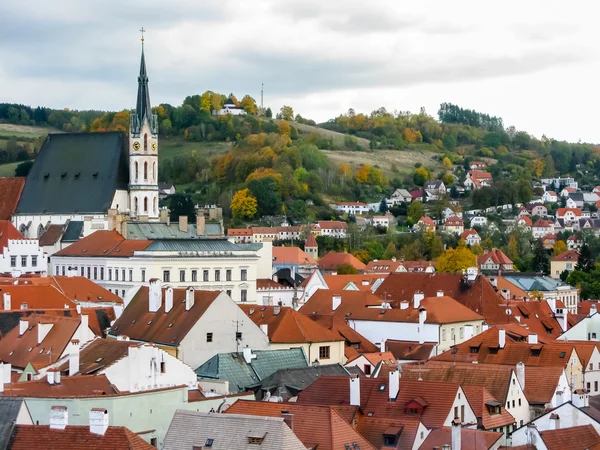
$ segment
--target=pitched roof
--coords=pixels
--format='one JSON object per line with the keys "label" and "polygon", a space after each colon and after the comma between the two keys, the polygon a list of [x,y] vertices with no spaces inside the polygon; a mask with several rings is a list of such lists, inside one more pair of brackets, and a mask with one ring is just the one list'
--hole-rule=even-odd
{"label": "pitched roof", "polygon": [[555,339],[563,332],[561,325],[555,315],[546,301],[536,301],[516,302],[511,302],[507,306],[512,312],[512,313],[519,321],[530,333],[534,333],[547,339]]}
{"label": "pitched roof", "polygon": [[540,228],[548,228],[552,227],[553,223],[553,222],[548,220],[542,219],[538,219],[533,225],[533,227]]}
{"label": "pitched roof", "polygon": [[437,343],[433,342],[428,342],[421,344],[419,344],[413,341],[404,341],[388,339],[385,343],[386,350],[392,353],[397,360],[409,360],[426,361],[432,356]]}
{"label": "pitched roof", "polygon": [[134,252],[146,249],[153,242],[145,240],[127,240],[116,231],[98,230],[86,237],[55,253],[56,256],[74,256],[97,257],[132,257]]}
{"label": "pitched roof", "polygon": [[253,232],[252,228],[229,228],[227,231],[227,235],[230,236],[252,236]]}
{"label": "pitched roof", "polygon": [[111,335],[124,335],[134,340],[172,345],[179,345],[187,334],[222,292],[194,290],[194,305],[186,311],[186,289],[173,289],[173,306],[169,312],[165,312],[165,302],[166,288],[162,288],[162,295],[163,301],[157,312],[149,312],[149,287],[142,286],[129,303],[121,315],[111,328]]}
{"label": "pitched roof", "polygon": [[77,426],[69,425],[64,429],[53,429],[48,425],[17,425],[13,431],[9,446],[10,450],[27,450],[39,447],[41,443],[46,443],[56,450],[69,450],[73,449],[88,450],[122,449],[133,450],[151,450],[155,448],[127,428],[120,426],[109,426],[103,435],[90,432],[89,426]]}
{"label": "pitched roof", "polygon": [[566,428],[562,428],[555,430],[540,431],[540,435],[548,450],[562,450],[567,448],[575,450],[579,449],[584,450],[600,442],[600,436],[592,425],[585,425]]}
{"label": "pitched roof", "polygon": [[473,169],[469,171],[469,173],[470,177],[479,180],[488,180],[492,179],[492,174],[484,171]]}
{"label": "pitched roof", "polygon": [[67,377],[61,377],[60,383],[56,384],[49,384],[46,378],[38,380],[13,383],[5,386],[4,391],[1,395],[6,397],[41,398],[79,398],[94,397],[115,396],[120,394],[118,390],[111,384],[105,375],[85,375],[87,376]]}
{"label": "pitched roof", "polygon": [[478,236],[478,234],[476,230],[472,229],[468,229],[464,231],[460,236],[461,239],[466,239],[470,236]]}
{"label": "pitched roof", "polygon": [[[318,450],[333,450],[344,449],[346,444],[352,446],[355,441],[361,449],[376,449],[350,425],[337,411],[335,407],[288,403],[259,402],[244,400],[239,400],[227,410],[225,414],[246,414],[265,417],[285,417],[284,414],[292,414],[292,431],[308,449],[318,445]],[[352,411],[356,410],[351,407],[346,407]]]}
{"label": "pitched roof", "polygon": [[307,238],[305,242],[305,248],[313,248],[318,247],[318,245],[315,237],[313,233],[309,233]]}
{"label": "pitched roof", "polygon": [[0,449],[6,449],[15,424],[16,424],[19,414],[23,408],[27,409],[24,400],[20,398],[0,398]]}
{"label": "pitched roof", "polygon": [[362,353],[361,356],[365,357],[370,364],[376,367],[380,362],[384,362],[386,364],[396,364],[396,360],[394,355],[388,351],[382,352],[374,352]]}
{"label": "pitched roof", "polygon": [[55,225],[50,224],[46,229],[43,234],[39,238],[39,243],[40,247],[51,246],[58,242],[62,235],[64,229],[64,225],[59,225],[53,224]]}
{"label": "pitched roof", "polygon": [[78,221],[70,220],[64,233],[62,237],[61,242],[70,243],[78,241],[83,235],[84,225],[84,221]]}
{"label": "pitched roof", "polygon": [[330,291],[331,290],[342,290],[352,283],[361,291],[370,291],[373,286],[377,281],[385,278],[388,274],[339,274],[333,275],[325,274],[323,277]]}
{"label": "pitched roof", "polygon": [[579,256],[579,252],[576,250],[568,250],[552,258],[552,261],[578,261]]}
{"label": "pitched roof", "polygon": [[19,285],[9,284],[3,279],[0,283],[0,293],[5,294],[10,294],[11,300],[11,310],[59,309],[74,308],[75,304],[65,295],[54,286],[48,285],[24,284],[22,279]]}
{"label": "pitched roof", "polygon": [[[491,395],[487,388],[482,386],[462,386],[466,397],[477,418],[480,418],[484,429],[489,430],[497,428],[515,423],[515,418],[504,408],[504,398],[498,399]],[[490,403],[494,405],[500,402],[500,413],[496,414],[491,414],[488,405]]]}
{"label": "pitched roof", "polygon": [[211,448],[215,450],[243,449],[252,449],[258,446],[253,443],[249,443],[249,438],[262,438],[260,445],[260,450],[306,450],[306,448],[280,417],[261,417],[249,415],[233,414],[215,414],[181,410],[177,410],[172,420],[164,441],[163,450],[170,450],[191,449],[193,445],[199,444],[204,447],[204,443],[208,440],[212,440]]}
{"label": "pitched roof", "polygon": [[558,208],[558,209],[556,213],[556,218],[564,216],[567,212],[571,212],[576,216],[581,216],[581,210],[578,208]]}
{"label": "pitched roof", "polygon": [[[503,437],[503,433],[469,429],[462,426],[461,431],[461,444],[463,449],[476,450],[487,450],[492,448],[496,448],[495,444]],[[432,430],[427,437],[420,448],[424,449],[440,448],[444,445],[452,445],[452,429],[449,427],[443,427]]]}
{"label": "pitched roof", "polygon": [[380,273],[390,273],[398,271],[399,267],[404,267],[409,272],[415,272],[424,271],[431,267],[435,268],[438,262],[434,261],[425,261],[423,260],[409,261],[401,259],[393,259],[391,260],[377,260],[369,261],[367,265],[367,272]]}
{"label": "pitched roof", "polygon": [[510,265],[514,263],[512,261],[502,250],[494,248],[494,249],[485,252],[482,255],[478,256],[478,264],[481,265],[486,263],[490,258],[494,264],[503,265]]}
{"label": "pitched roof", "polygon": [[273,263],[276,264],[309,264],[316,265],[317,263],[315,260],[301,249],[297,247],[272,247]]}
{"label": "pitched roof", "polygon": [[348,224],[346,222],[340,221],[318,221],[317,223],[319,227],[321,230],[326,229],[330,229],[345,230],[348,228]]}
{"label": "pitched roof", "polygon": [[527,216],[523,216],[518,220],[524,222],[525,225],[531,227],[533,223],[532,222],[531,218]]}
{"label": "pitched roof", "polygon": [[0,178],[0,192],[2,192],[2,196],[0,196],[0,220],[10,220],[10,219],[16,208],[20,198],[23,188],[25,184],[26,178],[16,177],[11,177],[9,178]]}
{"label": "pitched roof", "polygon": [[[97,338],[83,345],[80,350],[79,365],[79,373],[82,375],[92,374],[96,372],[107,368],[119,360],[128,355],[129,347],[140,345],[124,340]],[[63,363],[53,368],[62,372],[69,371],[69,361],[67,355]]]}
{"label": "pitched roof", "polygon": [[[378,449],[412,449],[417,436],[418,428],[422,425],[418,418],[405,416],[400,418],[380,418],[365,416],[361,416],[358,421],[357,430],[374,446]],[[391,432],[399,433],[397,447],[385,446],[384,434]]]}
{"label": "pitched roof", "polygon": [[128,169],[125,133],[119,132],[103,132],[101,133],[65,133],[48,135],[27,177],[16,212],[17,214],[104,213],[109,209],[117,189],[128,190]]}
{"label": "pitched roof", "polygon": [[421,223],[422,223],[428,226],[436,228],[435,227],[435,223],[431,218],[427,216],[424,216],[420,218],[418,222]]}
{"label": "pitched roof", "polygon": [[302,314],[289,307],[262,306],[241,304],[239,306],[254,323],[259,326],[264,325],[268,325],[268,336],[271,343],[300,343],[323,342],[339,341],[343,339],[338,335]]}
{"label": "pitched roof", "polygon": [[24,240],[23,236],[14,226],[9,220],[0,220],[0,254],[2,254],[4,248],[8,246],[8,240]]}
{"label": "pitched roof", "polygon": [[345,264],[349,264],[355,268],[356,270],[363,271],[366,269],[366,265],[352,255],[348,253],[343,252],[335,252],[331,251],[326,255],[321,258],[318,263],[321,268],[325,270],[333,271],[337,270],[339,266]]}
{"label": "pitched roof", "polygon": [[446,219],[445,224],[445,226],[464,226],[464,221],[460,218],[456,216],[453,216]]}

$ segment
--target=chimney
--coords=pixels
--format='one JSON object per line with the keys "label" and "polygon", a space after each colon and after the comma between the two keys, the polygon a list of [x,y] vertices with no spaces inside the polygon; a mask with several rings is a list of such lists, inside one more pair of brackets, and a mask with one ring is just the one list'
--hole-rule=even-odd
{"label": "chimney", "polygon": [[247,364],[250,364],[253,359],[257,358],[257,355],[252,353],[252,349],[247,346],[243,348],[243,355],[244,359]]}
{"label": "chimney", "polygon": [[550,308],[552,312],[552,313],[556,313],[556,299],[554,298],[547,298],[546,301]]}
{"label": "chimney", "polygon": [[401,310],[408,309],[409,303],[410,302],[402,301],[399,305]]}
{"label": "chimney", "polygon": [[533,334],[533,333],[528,335],[528,343],[531,344],[538,344],[538,338],[537,334]]}
{"label": "chimney", "polygon": [[3,302],[4,310],[7,311],[11,310],[11,294],[7,292],[6,291],[3,295]]}
{"label": "chimney", "polygon": [[555,317],[557,320],[563,332],[567,331],[568,323],[568,313],[562,308],[556,308]]}
{"label": "chimney", "polygon": [[553,412],[550,416],[550,420],[554,422],[554,429],[556,430],[560,429],[560,417],[558,414],[554,413]]}
{"label": "chimney", "polygon": [[282,416],[285,424],[293,431],[293,421],[294,415],[286,411],[287,412],[283,412],[282,410]]}
{"label": "chimney", "polygon": [[497,288],[497,278],[495,277],[490,277],[489,280],[490,283],[493,287]]}
{"label": "chimney", "polygon": [[168,226],[170,223],[170,219],[169,214],[170,216],[170,211],[165,207],[161,209],[160,208],[159,221],[162,223],[166,223]]}
{"label": "chimney", "polygon": [[195,291],[193,287],[188,287],[186,290],[186,300],[185,298],[186,306],[186,311],[188,311],[194,306],[195,298]]}
{"label": "chimney", "polygon": [[389,401],[395,401],[399,391],[400,375],[400,366],[393,367],[395,366],[390,366],[388,387],[389,391]]}
{"label": "chimney", "polygon": [[452,439],[452,450],[461,450],[461,425],[460,420],[459,418],[455,418],[452,423],[452,435],[451,433]]}
{"label": "chimney", "polygon": [[29,326],[29,322],[26,320],[21,319],[19,323],[19,336],[21,336],[28,330]]}
{"label": "chimney", "polygon": [[427,318],[427,314],[426,309],[422,307],[422,308],[419,309],[419,325],[418,332],[419,344],[424,344],[424,326]]}
{"label": "chimney", "polygon": [[444,295],[444,291],[442,290],[438,290],[437,293],[437,297],[443,297]]}
{"label": "chimney", "polygon": [[[597,313],[597,309],[595,304],[592,304],[590,307],[590,311],[589,316],[591,316]],[[5,295],[7,295],[6,293]]]}
{"label": "chimney", "polygon": [[575,389],[577,390],[573,391],[572,398],[572,403],[575,407],[580,408],[589,407],[589,396],[588,392],[583,389]]}
{"label": "chimney", "polygon": [[104,435],[109,425],[109,418],[108,411],[103,408],[94,408],[90,411],[89,415],[90,433],[92,433],[100,435]]}
{"label": "chimney", "polygon": [[4,384],[10,384],[11,382],[11,364],[5,363],[1,361],[0,362],[0,393],[5,391],[4,390]]}
{"label": "chimney", "polygon": [[424,298],[424,294],[418,291],[414,293],[413,297],[414,305],[414,309],[418,309],[420,305],[420,303]]}
{"label": "chimney", "polygon": [[80,341],[75,339],[71,341],[71,346],[69,354],[69,376],[73,376],[79,372],[80,360]]}
{"label": "chimney", "polygon": [[53,369],[49,369],[46,374],[47,382],[48,384],[53,385],[54,383],[54,375],[55,373]]}
{"label": "chimney", "polygon": [[505,300],[510,300],[510,290],[508,289],[502,289],[501,292],[501,294]]}
{"label": "chimney", "polygon": [[[88,315],[84,314],[83,313],[80,317],[80,322],[81,320],[80,326],[79,337],[81,340],[85,340],[87,338],[89,330],[89,319]],[[82,336],[82,333],[86,333],[84,334]]]}
{"label": "chimney", "polygon": [[273,311],[273,315],[275,316],[279,315],[281,310],[281,306],[278,304],[276,305],[274,305]]}
{"label": "chimney", "polygon": [[68,411],[66,406],[53,406],[51,407],[49,423],[51,429],[59,429],[64,430],[68,424]]}
{"label": "chimney", "polygon": [[498,332],[499,348],[502,349],[505,347],[506,339],[506,333],[505,329],[499,329]]}
{"label": "chimney", "polygon": [[167,313],[172,309],[173,305],[173,287],[168,287],[165,293],[165,313]]}
{"label": "chimney", "polygon": [[485,322],[483,322],[482,325],[482,332],[484,332],[488,330],[489,329],[489,325]]}
{"label": "chimney", "polygon": [[260,324],[260,328],[263,333],[267,336],[268,336],[268,324]]}
{"label": "chimney", "polygon": [[196,217],[196,232],[197,236],[204,236],[205,234],[205,224],[206,220],[204,214],[202,213],[198,213]]}
{"label": "chimney", "polygon": [[188,232],[188,217],[186,216],[179,216],[179,231],[186,233]]}
{"label": "chimney", "polygon": [[516,374],[518,381],[521,386],[521,388],[524,392],[525,388],[525,365],[523,362],[519,362],[516,366]]}
{"label": "chimney", "polygon": [[54,383],[56,384],[60,384],[61,380],[61,374],[60,370],[56,369],[54,372]]}
{"label": "chimney", "polygon": [[157,312],[160,308],[162,304],[162,283],[160,279],[151,279],[149,283],[149,312]]}
{"label": "chimney", "polygon": [[350,383],[350,405],[355,406],[360,406],[360,378],[356,375],[349,377]]}
{"label": "chimney", "polygon": [[382,338],[380,342],[380,352],[385,352],[386,344],[386,339],[384,338]]}
{"label": "chimney", "polygon": [[332,298],[332,310],[334,310],[334,311],[340,306],[342,299],[341,300],[341,295],[333,295]]}

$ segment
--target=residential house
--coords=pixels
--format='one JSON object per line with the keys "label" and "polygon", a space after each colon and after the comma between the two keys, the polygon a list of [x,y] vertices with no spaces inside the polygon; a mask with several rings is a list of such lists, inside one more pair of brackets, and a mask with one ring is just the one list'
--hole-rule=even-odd
{"label": "residential house", "polygon": [[348,225],[346,222],[338,221],[318,221],[316,227],[317,229],[315,233],[317,235],[324,236],[328,236],[338,238],[345,238],[347,233]]}
{"label": "residential house", "polygon": [[18,276],[25,274],[46,274],[48,270],[48,256],[40,247],[38,239],[25,239],[21,233],[16,229],[10,221],[6,220],[0,220],[0,274],[11,274]]}
{"label": "residential house", "polygon": [[397,188],[392,195],[389,200],[392,206],[398,205],[402,203],[408,203],[412,202],[413,199],[410,193],[410,192],[405,189]]}
{"label": "residential house", "polygon": [[560,300],[564,304],[568,311],[573,314],[577,313],[578,293],[577,288],[571,286],[559,280],[545,276],[516,273],[512,274],[505,274],[504,277],[507,281],[521,289],[529,294],[535,291],[541,293],[544,298]]}
{"label": "residential house", "polygon": [[435,232],[436,228],[436,224],[435,223],[431,218],[427,216],[422,216],[414,226],[416,228],[423,231],[430,231]]}
{"label": "residential house", "polygon": [[421,344],[410,341],[402,341],[390,339],[387,339],[384,346],[385,350],[392,353],[399,365],[412,362],[425,362],[435,355],[436,347],[436,342],[425,342]]}
{"label": "residential house", "polygon": [[376,215],[371,218],[371,222],[373,227],[378,227],[387,229],[391,227],[395,227],[397,220],[392,214],[388,212],[384,215]]}
{"label": "residential house", "polygon": [[481,238],[477,231],[471,228],[471,229],[464,230],[460,236],[460,239],[464,240],[469,246],[471,246],[482,243],[481,242]]}
{"label": "residential house", "polygon": [[480,170],[470,170],[468,173],[464,182],[464,187],[469,190],[474,189],[478,189],[484,186],[491,186],[492,182],[492,177],[491,173]]}
{"label": "residential house", "polygon": [[148,287],[142,287],[130,301],[120,317],[111,327],[109,337],[128,336],[132,341],[153,343],[193,368],[198,366],[219,352],[236,350],[246,345],[256,349],[268,349],[268,337],[251,320],[241,320],[244,316],[238,305],[224,292],[196,290],[192,288],[182,289],[165,288],[159,279],[152,279]]}
{"label": "residential house", "polygon": [[335,291],[342,290],[366,291],[372,292],[377,288],[386,277],[386,275],[377,273],[369,274],[366,273],[362,274],[347,275],[331,274],[322,275],[325,283],[321,288]]}
{"label": "residential house", "polygon": [[159,193],[159,199],[165,199],[167,196],[172,195],[176,193],[176,190],[174,185],[169,183],[160,183],[159,181],[158,185]]}
{"label": "residential house", "polygon": [[422,272],[431,273],[435,272],[436,261],[407,261],[403,259],[398,259],[393,256],[391,260],[377,260],[369,261],[366,268],[367,273],[387,274],[397,272]]}
{"label": "residential house", "polygon": [[482,216],[475,216],[470,219],[470,225],[472,228],[476,226],[480,227],[480,228],[485,226],[488,222],[487,218]]}
{"label": "residential house", "polygon": [[574,449],[590,449],[600,447],[600,434],[596,431],[592,425],[576,426],[565,428],[560,428],[560,417],[557,413],[550,422],[556,422],[555,428],[541,431],[536,428],[527,426],[523,428],[523,433],[519,435],[519,441],[532,442],[536,442],[536,448],[542,448],[550,450],[559,450],[564,449],[566,445]]}
{"label": "residential house", "polygon": [[533,224],[532,229],[532,234],[534,239],[538,239],[543,237],[549,234],[554,234],[554,224],[551,220],[539,219]]}
{"label": "residential house", "polygon": [[487,163],[480,161],[472,161],[469,166],[470,169],[473,170],[482,170],[488,168]]}
{"label": "residential house", "polygon": [[578,187],[578,183],[571,177],[557,177],[553,178],[540,178],[540,183],[550,185],[556,189],[558,189],[562,186],[566,186],[565,190],[566,189],[572,189],[576,190]]}
{"label": "residential house", "polygon": [[[576,192],[574,193],[569,193],[566,206],[570,208],[583,208],[585,202],[584,201],[584,196],[583,192]],[[592,202],[595,203],[595,200]]]}
{"label": "residential house", "polygon": [[530,203],[525,206],[525,207],[529,213],[530,216],[539,216],[544,217],[548,215],[548,211],[545,205],[540,203]]}
{"label": "residential house", "polygon": [[558,194],[554,191],[545,191],[541,198],[544,203],[554,203],[558,202]]}
{"label": "residential house", "polygon": [[[295,278],[285,277],[279,278],[279,275],[274,275],[273,279],[257,279],[257,295],[259,299],[259,304],[269,306],[278,305],[292,307],[298,302],[298,299],[302,292],[302,287],[298,285]],[[285,271],[285,269],[278,273],[282,275]]]}
{"label": "residential house", "polygon": [[[345,366],[348,367],[355,367],[361,370],[367,376],[372,376],[379,364],[390,365],[397,365],[398,363],[393,353],[388,351],[383,350],[383,351],[368,353],[362,353],[353,359],[348,361]],[[382,344],[384,348],[384,350],[386,345]]]}
{"label": "residential house", "polygon": [[583,193],[583,200],[584,204],[593,204],[595,205],[599,200],[600,202],[600,195],[597,194],[599,193]]}
{"label": "residential house", "polygon": [[565,271],[570,272],[574,270],[578,260],[579,256],[579,252],[576,250],[568,250],[558,255],[551,258],[551,265],[550,276],[557,279],[560,278],[561,273]]}
{"label": "residential house", "polygon": [[227,236],[230,241],[234,243],[240,244],[251,243],[253,242],[253,232],[252,228],[229,228],[227,231]]}
{"label": "residential house", "polygon": [[444,232],[460,235],[464,232],[464,224],[463,220],[458,217],[454,216],[455,217],[449,217],[444,223]]}
{"label": "residential house", "polygon": [[502,250],[495,248],[491,250],[487,251],[477,257],[478,263],[480,270],[485,271],[504,272],[509,271],[509,272],[514,270],[513,262],[508,257]]}
{"label": "residential house", "polygon": [[364,203],[360,202],[344,202],[336,204],[336,210],[343,214],[354,215],[360,215],[368,213],[370,209],[368,205]]}
{"label": "residential house", "polygon": [[362,272],[366,269],[366,265],[349,253],[343,252],[330,252],[318,260],[319,269],[328,273],[337,272],[340,266],[344,266],[348,265],[353,267],[357,272]]}
{"label": "residential house", "polygon": [[543,247],[547,250],[552,250],[556,244],[557,238],[558,237],[554,234],[548,234],[546,235],[541,237],[540,239],[542,242]]}
{"label": "residential house", "polygon": [[577,250],[582,247],[583,243],[583,241],[579,235],[578,234],[574,234],[570,236],[569,236],[566,241],[568,250]]}
{"label": "residential house", "polygon": [[427,201],[433,201],[438,200],[447,193],[446,187],[442,181],[438,180],[433,180],[431,181],[426,181],[423,188],[425,196]]}
{"label": "residential house", "polygon": [[270,306],[255,307],[248,305],[240,305],[240,307],[253,322],[268,336],[271,349],[303,348],[309,363],[328,364],[344,364],[346,360],[344,353],[345,342],[342,337],[290,307]]}
{"label": "residential house", "polygon": [[566,224],[570,223],[577,222],[580,217],[582,217],[581,209],[572,207],[570,208],[558,208],[556,215],[556,219],[563,219]]}
{"label": "residential house", "polygon": [[236,115],[245,115],[246,111],[237,103],[233,99],[231,94],[230,97],[223,103],[223,107],[221,109],[213,111],[213,115],[217,116]]}
{"label": "residential house", "polygon": [[314,258],[298,247],[272,247],[273,269],[273,273],[277,273],[282,269],[289,269],[291,277],[295,278],[296,274],[304,278],[308,276],[318,269],[318,263]]}
{"label": "residential house", "polygon": [[526,215],[519,217],[517,221],[516,220],[516,225],[520,226],[524,228],[528,231],[530,231],[533,225],[533,223],[530,217]]}
{"label": "residential house", "polygon": [[[20,398],[6,398],[0,397],[0,448],[4,449],[8,448],[8,444],[15,428],[21,425],[33,425],[33,421],[26,404],[24,400]],[[4,382],[4,378],[0,378],[0,382]]]}
{"label": "residential house", "polygon": [[418,190],[414,190],[410,191],[411,196],[414,202],[416,200],[420,201],[423,201],[424,199],[424,190],[422,189],[416,189]]}

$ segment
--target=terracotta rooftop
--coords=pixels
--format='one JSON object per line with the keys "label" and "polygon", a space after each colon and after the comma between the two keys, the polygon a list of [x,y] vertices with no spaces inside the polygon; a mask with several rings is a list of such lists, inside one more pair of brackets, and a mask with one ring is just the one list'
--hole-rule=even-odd
{"label": "terracotta rooftop", "polygon": [[50,224],[46,229],[43,234],[39,238],[39,247],[51,246],[57,243],[62,236],[64,229],[63,225]]}
{"label": "terracotta rooftop", "polygon": [[316,261],[301,249],[297,247],[272,247],[273,261],[274,264],[288,264],[315,265],[318,263]]}
{"label": "terracotta rooftop", "polygon": [[579,252],[575,250],[568,250],[552,258],[552,261],[572,261],[577,262],[579,258]]}
{"label": "terracotta rooftop", "polygon": [[305,248],[314,248],[318,247],[318,245],[315,237],[313,233],[309,233],[307,238],[305,242]]}
{"label": "terracotta rooftop", "polygon": [[568,212],[572,212],[575,216],[581,216],[581,210],[578,208],[558,208],[556,215],[557,218],[562,217]]}
{"label": "terracotta rooftop", "polygon": [[256,283],[257,290],[261,290],[286,289],[293,289],[289,286],[280,284],[277,282],[271,279],[258,279],[257,278]]}
{"label": "terracotta rooftop", "polygon": [[351,449],[355,441],[360,448],[375,450],[373,446],[351,426],[348,420],[343,418],[343,414],[338,413],[340,409],[349,408],[349,413],[353,416],[357,409],[350,407],[341,408],[293,403],[279,403],[239,400],[227,409],[226,414],[244,414],[267,417],[285,417],[284,413],[288,413],[293,415],[291,428],[294,433],[307,448],[313,448],[317,445],[319,450],[336,450],[345,448],[345,444],[349,444]]}
{"label": "terracotta rooftop", "polygon": [[252,228],[229,228],[227,231],[227,235],[230,236],[252,236],[253,234]]}
{"label": "terracotta rooftop", "polygon": [[165,302],[166,288],[162,289],[162,303],[157,312],[149,312],[149,287],[144,286],[136,293],[123,312],[111,328],[111,335],[124,335],[134,340],[172,345],[179,345],[191,329],[221,293],[217,291],[194,290],[194,304],[188,312],[185,307],[186,289],[173,289],[173,307],[167,314],[165,310]]}
{"label": "terracotta rooftop", "polygon": [[478,233],[475,229],[468,229],[464,231],[463,232],[460,236],[461,239],[467,239],[467,238],[472,235],[477,237]]}
{"label": "terracotta rooftop", "polygon": [[480,180],[491,180],[492,178],[492,174],[488,172],[473,169],[469,171],[470,178],[474,178]]}
{"label": "terracotta rooftop", "polygon": [[0,178],[0,191],[3,195],[0,195],[0,220],[9,220],[15,211],[21,195],[26,179],[27,178],[15,177],[11,177],[7,178]]}
{"label": "terracotta rooftop", "polygon": [[[129,341],[113,339],[107,339],[97,338],[81,346],[80,353],[79,375],[93,374],[100,370],[106,369],[117,361],[127,356],[130,346],[144,345],[142,344],[136,344]],[[62,364],[53,368],[64,373],[69,371],[69,360],[67,355]]]}
{"label": "terracotta rooftop", "polygon": [[0,295],[6,294],[10,294],[11,300],[11,310],[61,309],[70,308],[75,308],[75,303],[70,300],[65,294],[61,292],[54,286],[32,284],[33,280],[39,280],[34,278],[24,280],[19,280],[19,284],[15,285],[13,280],[0,282]]}
{"label": "terracotta rooftop", "polygon": [[371,365],[376,366],[381,362],[383,362],[386,364],[396,364],[397,362],[393,354],[387,350],[383,352],[374,352],[364,353],[360,356],[364,356]]}
{"label": "terracotta rooftop", "polygon": [[533,225],[533,227],[540,228],[548,228],[552,227],[553,223],[551,221],[543,219],[538,219]]}
{"label": "terracotta rooftop", "polygon": [[0,220],[0,254],[2,254],[5,247],[8,247],[8,240],[24,240],[23,236],[14,226],[9,220]]}
{"label": "terracotta rooftop", "polygon": [[405,360],[426,361],[432,356],[437,343],[433,342],[427,342],[423,344],[419,344],[413,341],[401,341],[388,339],[385,343],[386,350],[392,353],[397,360]]}
{"label": "terracotta rooftop", "polygon": [[[466,397],[477,418],[480,419],[484,429],[489,430],[509,425],[515,423],[515,418],[504,408],[504,399],[498,399],[491,395],[487,388],[482,386],[472,386],[463,386]],[[492,413],[488,407],[489,403],[500,403],[500,413]]]}
{"label": "terracotta rooftop", "polygon": [[600,442],[600,436],[592,425],[585,425],[566,428],[561,428],[557,430],[549,430],[540,432],[541,437],[547,449],[547,450],[582,449],[586,449]]}
{"label": "terracotta rooftop", "polygon": [[151,450],[155,448],[127,428],[119,426],[109,426],[104,435],[89,432],[89,426],[68,426],[64,429],[53,429],[48,425],[16,425],[13,430],[8,448],[12,450],[29,450],[35,448],[39,448],[41,443],[45,443],[55,450],[97,450],[116,449],[139,450]]}
{"label": "terracotta rooftop", "polygon": [[112,231],[98,230],[86,237],[77,241],[66,248],[55,253],[56,256],[74,256],[97,257],[132,257],[135,251],[140,251],[145,249],[153,242],[146,240],[127,240],[116,231]]}
{"label": "terracotta rooftop", "polygon": [[[463,427],[461,430],[461,445],[463,450],[487,450],[495,447],[498,441],[503,437],[503,433],[469,429]],[[425,440],[420,449],[427,450],[435,448],[442,448],[443,445],[452,445],[452,431],[450,427],[443,427],[432,430]]]}
{"label": "terracotta rooftop", "polygon": [[518,286],[512,283],[506,278],[502,276],[496,276],[488,278],[491,279],[495,279],[496,286],[499,291],[502,292],[502,290],[508,290],[510,295],[509,294],[510,301],[529,299],[529,294]]}
{"label": "terracotta rooftop", "polygon": [[460,218],[456,216],[453,216],[446,219],[445,224],[445,226],[464,226],[464,221]]}
{"label": "terracotta rooftop", "polygon": [[319,227],[321,230],[326,229],[342,230],[346,230],[348,228],[348,224],[346,222],[338,221],[318,221],[317,223]]}
{"label": "terracotta rooftop", "polygon": [[534,300],[523,302],[511,302],[508,306],[512,313],[519,321],[530,333],[534,333],[547,339],[556,339],[563,331],[559,322],[555,315],[546,301],[540,301]]}
{"label": "terracotta rooftop", "polygon": [[[380,418],[365,416],[361,416],[358,421],[357,430],[366,438],[378,449],[396,449],[400,450],[413,448],[419,427],[421,423],[418,418],[411,417],[393,418]],[[398,441],[396,447],[388,446],[384,446],[384,433],[395,432],[399,433]]]}
{"label": "terracotta rooftop", "polygon": [[355,274],[341,275],[322,275],[329,289],[335,291],[342,290],[347,287],[351,283],[361,291],[370,291],[373,286],[378,280],[382,280],[386,278],[387,274]]}
{"label": "terracotta rooftop", "polygon": [[478,265],[482,265],[491,259],[494,264],[504,265],[513,264],[512,260],[503,252],[499,249],[493,249],[486,252],[478,257]]}
{"label": "terracotta rooftop", "polygon": [[359,271],[363,271],[366,269],[366,265],[349,253],[344,253],[330,252],[321,258],[318,263],[320,268],[324,270],[331,271],[336,271],[340,265],[348,264],[352,266]]}
{"label": "terracotta rooftop", "polygon": [[438,262],[434,261],[427,261],[423,260],[415,261],[408,261],[400,259],[395,259],[393,260],[378,260],[370,261],[367,265],[367,272],[380,273],[390,273],[397,272],[399,268],[404,267],[407,272],[422,272],[431,267],[435,268]]}
{"label": "terracotta rooftop", "polygon": [[424,216],[420,218],[418,222],[419,222],[428,226],[431,227],[435,228],[435,223],[431,218],[427,216]]}
{"label": "terracotta rooftop", "polygon": [[342,337],[326,328],[302,314],[289,307],[264,306],[241,304],[239,306],[257,326],[264,325],[268,325],[268,336],[271,343],[301,343],[322,342],[341,341]]}
{"label": "terracotta rooftop", "polygon": [[526,216],[522,216],[519,220],[524,222],[525,226],[531,227],[532,225],[532,221],[530,217]]}
{"label": "terracotta rooftop", "polygon": [[21,382],[5,385],[3,395],[9,397],[53,398],[78,398],[95,397],[114,396],[119,395],[119,391],[111,384],[105,375],[85,375],[87,376],[65,377],[61,377],[60,384],[49,384],[46,378],[38,380]]}

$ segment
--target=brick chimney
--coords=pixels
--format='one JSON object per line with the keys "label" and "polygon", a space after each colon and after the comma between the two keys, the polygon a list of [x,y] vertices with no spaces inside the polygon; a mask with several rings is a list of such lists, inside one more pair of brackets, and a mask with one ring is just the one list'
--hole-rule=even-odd
{"label": "brick chimney", "polygon": [[205,224],[206,220],[204,214],[201,212],[199,212],[196,217],[196,232],[197,236],[204,236],[205,234]]}
{"label": "brick chimney", "polygon": [[179,231],[186,233],[188,232],[188,217],[186,216],[179,216]]}

